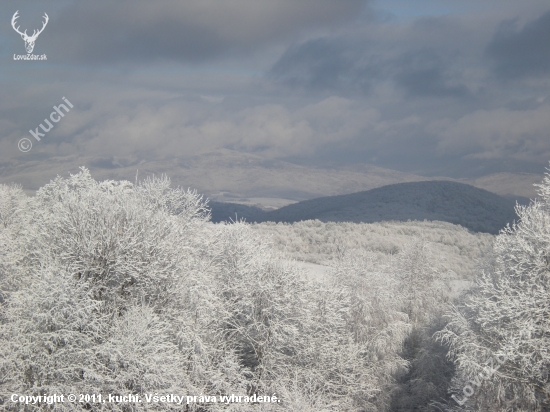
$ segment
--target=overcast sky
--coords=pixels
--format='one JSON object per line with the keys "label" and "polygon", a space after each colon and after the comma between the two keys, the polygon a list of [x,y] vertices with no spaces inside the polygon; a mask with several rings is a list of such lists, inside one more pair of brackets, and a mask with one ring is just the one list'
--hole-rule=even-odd
{"label": "overcast sky", "polygon": [[[460,177],[503,171],[542,173],[550,158],[550,3],[546,0],[224,0],[15,1],[3,0],[0,6],[0,165],[69,155],[146,160],[184,157],[226,148],[304,164],[331,166],[364,163],[420,174]],[[26,55],[24,40],[11,27],[11,18],[18,9],[20,30],[31,34],[42,26],[44,11],[50,22],[36,40],[34,55],[47,55],[47,61],[14,61],[14,55]],[[30,135],[64,98],[75,106],[38,142]],[[31,138],[34,147],[26,154],[17,149],[20,139]]]}

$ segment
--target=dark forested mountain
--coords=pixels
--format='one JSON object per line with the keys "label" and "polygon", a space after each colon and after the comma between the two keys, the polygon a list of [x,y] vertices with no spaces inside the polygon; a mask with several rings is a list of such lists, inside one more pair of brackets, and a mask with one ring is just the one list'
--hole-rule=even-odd
{"label": "dark forested mountain", "polygon": [[400,183],[356,193],[312,199],[289,205],[273,211],[265,212],[258,208],[239,205],[211,202],[213,222],[233,219],[237,216],[251,222],[255,221],[294,222],[305,220],[316,219],[326,222],[330,221],[339,222],[363,222],[368,223],[393,220],[399,221],[414,220],[439,220],[461,225],[473,231],[492,233],[496,233],[508,223],[512,222],[516,217],[514,208],[515,200],[497,195],[488,191],[465,184],[447,181],[426,181],[422,182]]}

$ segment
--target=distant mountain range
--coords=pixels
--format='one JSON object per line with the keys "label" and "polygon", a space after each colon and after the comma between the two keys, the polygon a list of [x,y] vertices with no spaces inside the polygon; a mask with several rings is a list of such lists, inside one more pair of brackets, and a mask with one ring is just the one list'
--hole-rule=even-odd
{"label": "distant mountain range", "polygon": [[76,173],[81,165],[87,167],[96,179],[130,180],[134,183],[137,173],[139,180],[151,175],[165,174],[171,178],[174,186],[190,187],[214,201],[238,203],[270,209],[278,208],[298,201],[364,191],[397,183],[442,180],[457,181],[485,189],[498,194],[531,197],[536,195],[533,184],[542,180],[542,175],[519,173],[498,173],[474,179],[454,179],[443,177],[426,177],[366,164],[343,167],[316,167],[299,165],[281,160],[267,159],[259,155],[224,149],[183,158],[174,156],[166,159],[150,160],[134,158],[77,156],[51,157],[32,152],[23,154],[20,158],[12,158],[0,162],[0,183],[20,183],[29,195],[58,175],[67,176],[69,172]]}
{"label": "distant mountain range", "polygon": [[[297,221],[317,219],[326,222],[330,221],[339,222],[363,222],[368,223],[393,220],[397,221],[418,220],[438,220],[460,225],[473,231],[491,233],[495,234],[507,224],[512,222],[517,218],[515,212],[515,200],[494,194],[486,190],[462,183],[447,181],[424,181],[394,184],[352,194],[323,197],[303,201],[271,211],[265,211],[260,208],[229,203],[209,202],[212,209],[212,220],[216,222],[240,219],[244,219],[249,222],[263,222],[267,221],[292,223]],[[518,198],[519,203],[528,203],[530,199]]]}

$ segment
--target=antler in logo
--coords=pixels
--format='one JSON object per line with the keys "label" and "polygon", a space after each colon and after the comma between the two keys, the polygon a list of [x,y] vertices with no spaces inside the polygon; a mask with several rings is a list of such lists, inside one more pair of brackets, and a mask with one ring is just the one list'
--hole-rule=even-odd
{"label": "antler in logo", "polygon": [[25,47],[28,54],[32,53],[34,48],[36,39],[46,26],[49,20],[48,14],[44,13],[44,18],[45,20],[41,29],[39,30],[34,30],[33,35],[29,37],[26,32],[27,30],[23,32],[19,31],[19,26],[16,27],[16,20],[19,18],[18,11],[16,11],[12,18],[11,24],[14,30],[21,35],[22,38],[25,42]]}

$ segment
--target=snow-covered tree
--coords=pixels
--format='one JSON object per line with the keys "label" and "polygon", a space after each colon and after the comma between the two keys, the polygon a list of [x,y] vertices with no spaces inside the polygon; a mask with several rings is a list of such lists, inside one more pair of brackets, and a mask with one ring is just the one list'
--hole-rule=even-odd
{"label": "snow-covered tree", "polygon": [[[95,182],[86,169],[68,179],[58,178],[39,190],[36,196],[28,201],[22,215],[26,216],[25,227],[19,231],[20,239],[2,259],[6,272],[0,281],[2,295],[0,325],[0,396],[7,400],[12,392],[33,395],[45,393],[109,393],[114,394],[167,392],[174,393],[218,393],[244,392],[246,379],[234,350],[221,339],[224,331],[222,301],[212,292],[205,254],[211,235],[205,203],[193,192],[170,188],[168,179],[149,179],[137,185],[126,182]],[[108,404],[110,410],[126,410],[129,406],[122,404]],[[74,404],[57,404],[59,410],[74,410]],[[167,404],[161,408],[180,410],[179,405]],[[145,409],[147,404],[132,405],[133,410]],[[7,408],[20,409],[18,404],[6,404]]]}
{"label": "snow-covered tree", "polygon": [[482,411],[499,411],[504,410],[533,411],[548,410],[550,404],[548,395],[550,388],[550,180],[548,173],[539,187],[540,200],[532,201],[529,206],[517,206],[518,222],[502,230],[495,240],[492,261],[488,262],[475,287],[451,313],[449,325],[437,335],[440,340],[448,344],[458,370],[454,385],[456,407],[467,407]]}
{"label": "snow-covered tree", "polygon": [[0,184],[0,280],[4,285],[0,290],[0,303],[4,299],[5,295],[10,287],[7,279],[8,273],[12,272],[14,267],[19,263],[24,256],[20,251],[20,244],[24,236],[28,215],[27,216],[28,199],[21,188],[15,185],[6,185]]}
{"label": "snow-covered tree", "polygon": [[[349,391],[346,395],[349,399],[349,407],[361,405],[361,401],[373,410],[385,410],[388,406],[390,393],[395,383],[395,376],[407,368],[407,363],[400,355],[404,341],[411,329],[408,315],[402,311],[402,300],[399,290],[399,283],[383,260],[374,253],[365,251],[358,253],[344,252],[336,263],[333,284],[331,288],[333,299],[331,312],[340,313],[343,319],[338,321],[342,326],[333,325],[334,328],[340,329],[341,341],[332,343],[342,347],[344,357],[334,364],[336,369],[345,366],[356,371],[355,381],[348,382]],[[325,315],[329,319],[334,315]]]}
{"label": "snow-covered tree", "polygon": [[415,327],[429,320],[432,315],[441,308],[441,303],[447,298],[444,287],[445,279],[441,263],[432,255],[432,251],[428,242],[418,237],[407,242],[393,260],[392,268],[399,285],[399,290],[402,297],[403,306],[402,310],[407,314]]}
{"label": "snow-covered tree", "polygon": [[[137,182],[95,181],[86,169],[68,178],[58,177],[28,199],[19,188],[0,186],[0,398],[8,399],[11,394],[78,393],[128,394],[165,393],[196,395],[226,395],[277,394],[281,404],[226,404],[190,405],[190,410],[381,411],[388,409],[396,374],[409,365],[400,352],[414,322],[420,323],[431,302],[422,288],[434,282],[433,259],[422,242],[404,246],[392,265],[384,253],[352,250],[333,258],[334,276],[328,283],[310,280],[260,233],[243,222],[215,225],[210,222],[207,204],[193,191],[171,188],[169,179],[162,177]],[[100,406],[105,410],[181,410],[181,405],[167,404],[149,405],[145,402],[138,404],[111,403]],[[337,240],[326,240],[328,253],[338,249]],[[57,410],[75,410],[75,404],[56,404]],[[0,408],[18,410],[20,405],[5,403]],[[376,228],[385,234],[387,228],[378,224]],[[313,225],[324,230],[325,225],[314,221]],[[385,248],[394,253],[395,243]],[[82,408],[101,409],[94,404]],[[342,233],[352,228],[343,225]]]}

